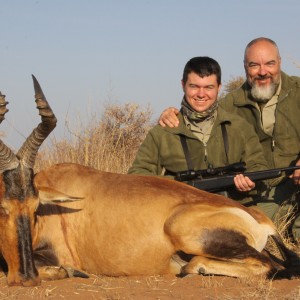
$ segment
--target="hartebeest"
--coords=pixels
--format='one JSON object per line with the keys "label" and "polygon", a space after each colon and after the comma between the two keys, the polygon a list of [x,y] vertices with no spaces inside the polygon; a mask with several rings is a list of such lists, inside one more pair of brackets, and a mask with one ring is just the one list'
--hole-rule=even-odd
{"label": "hartebeest", "polygon": [[[0,250],[7,265],[9,285],[20,284],[26,286],[39,284],[41,279],[58,279],[74,275],[85,276],[79,271],[114,276],[126,275],[171,274],[217,274],[238,277],[257,275],[271,276],[277,273],[287,274],[287,267],[297,256],[285,247],[279,236],[273,223],[263,214],[256,210],[248,208],[222,196],[208,193],[175,181],[147,176],[126,175],[104,172],[76,164],[67,163],[55,165],[34,175],[33,166],[38,149],[43,141],[56,125],[56,119],[36,79],[33,76],[36,102],[42,121],[25,142],[16,155],[0,140]],[[284,258],[281,265],[261,252],[265,247],[268,236],[273,236],[279,247]],[[1,94],[0,101],[0,122],[7,110],[5,98]]]}

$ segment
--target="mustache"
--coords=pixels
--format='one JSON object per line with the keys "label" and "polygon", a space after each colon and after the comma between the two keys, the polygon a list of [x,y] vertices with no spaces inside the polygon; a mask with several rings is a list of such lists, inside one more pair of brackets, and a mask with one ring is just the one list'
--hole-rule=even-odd
{"label": "mustache", "polygon": [[259,80],[270,79],[268,78],[272,79],[272,76],[268,75],[259,75],[255,77],[254,80]]}

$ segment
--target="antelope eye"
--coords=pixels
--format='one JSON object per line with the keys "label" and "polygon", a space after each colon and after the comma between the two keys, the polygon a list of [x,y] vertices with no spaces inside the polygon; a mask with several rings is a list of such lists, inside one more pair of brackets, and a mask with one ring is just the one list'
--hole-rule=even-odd
{"label": "antelope eye", "polygon": [[9,211],[5,208],[1,206],[0,207],[0,217],[4,217],[9,215]]}

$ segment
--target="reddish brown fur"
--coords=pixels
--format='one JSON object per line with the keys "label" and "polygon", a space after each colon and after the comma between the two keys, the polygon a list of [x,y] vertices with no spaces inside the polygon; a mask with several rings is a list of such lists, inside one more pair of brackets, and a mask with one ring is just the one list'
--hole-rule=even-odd
{"label": "reddish brown fur", "polygon": [[[68,277],[73,271],[67,268],[56,268],[55,266],[68,266],[91,273],[118,276],[122,275],[185,274],[195,273],[216,274],[239,277],[254,275],[269,275],[283,267],[275,267],[271,259],[260,253],[266,243],[268,235],[276,234],[274,224],[264,215],[258,211],[250,209],[222,196],[205,192],[175,181],[147,176],[126,175],[104,172],[75,164],[58,164],[37,174],[34,179],[34,185],[40,199],[30,198],[23,201],[4,200],[3,183],[0,188],[2,212],[9,207],[9,217],[13,220],[22,215],[30,217],[34,254],[41,278],[47,280]],[[34,276],[26,279],[19,275],[20,265],[17,242],[17,238],[14,234],[14,222],[7,222],[3,212],[0,216],[1,249],[9,266],[9,284],[35,285],[39,283],[39,279]],[[39,202],[39,207],[34,218],[35,211]],[[51,202],[59,199],[63,202]],[[44,268],[45,263],[51,267]]]}
{"label": "reddish brown fur", "polygon": [[[211,194],[171,180],[145,176],[125,175],[103,172],[74,164],[59,164],[39,173],[34,180],[37,191],[47,186],[47,189],[61,192],[65,194],[84,198],[80,201],[60,204],[56,208],[52,208],[53,215],[45,215],[47,208],[39,209],[42,216],[38,218],[38,237],[34,242],[34,247],[44,240],[51,244],[61,264],[69,265],[93,273],[111,275],[158,274],[179,272],[181,266],[174,267],[172,256],[178,251],[185,251],[190,254],[208,256],[203,251],[201,237],[203,228],[223,228],[229,232],[235,230],[246,239],[247,243],[253,247],[263,248],[267,235],[275,233],[275,227],[270,220],[260,212],[254,211],[222,196]],[[229,276],[245,276],[242,274],[251,274],[268,273],[271,269],[271,263],[265,270],[259,270],[259,260],[254,258],[256,267],[244,265],[250,270],[237,271],[233,269]],[[62,207],[77,211],[73,213],[62,213]],[[245,223],[237,211],[243,211],[247,219]],[[255,224],[256,228],[245,228],[248,221]],[[255,240],[258,233],[263,236],[262,241]],[[195,238],[195,242],[189,243],[190,238]],[[217,210],[221,213],[213,215]],[[211,217],[204,217],[211,213]],[[232,264],[227,260],[228,265]]]}

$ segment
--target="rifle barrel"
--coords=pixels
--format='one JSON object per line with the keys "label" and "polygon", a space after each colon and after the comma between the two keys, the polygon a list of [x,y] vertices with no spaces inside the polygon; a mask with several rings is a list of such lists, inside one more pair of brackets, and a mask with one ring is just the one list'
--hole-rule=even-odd
{"label": "rifle barrel", "polygon": [[[225,190],[227,188],[234,186],[234,177],[238,174],[233,174],[231,175],[217,176],[194,180],[187,183],[199,189],[211,192],[216,192]],[[282,175],[282,172],[288,172],[293,171],[300,168],[300,166],[292,166],[294,167],[279,168],[275,169],[252,172],[241,173],[245,176],[249,177],[253,182],[257,181],[269,179],[276,178]]]}

